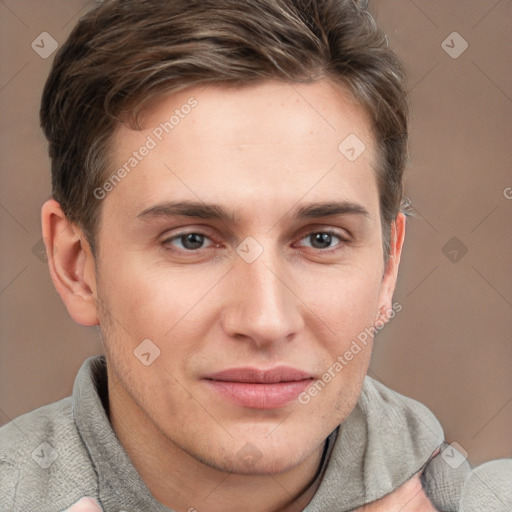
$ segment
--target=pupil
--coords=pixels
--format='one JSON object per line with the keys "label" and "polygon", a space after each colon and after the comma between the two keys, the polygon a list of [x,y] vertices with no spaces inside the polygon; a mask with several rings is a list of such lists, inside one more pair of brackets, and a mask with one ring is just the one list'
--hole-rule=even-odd
{"label": "pupil", "polygon": [[188,249],[195,249],[199,248],[203,244],[204,238],[201,234],[191,233],[181,238],[184,247]]}
{"label": "pupil", "polygon": [[312,236],[314,237],[313,238],[312,245],[317,248],[322,248],[329,247],[331,243],[332,239],[331,235],[327,233],[317,233]]}

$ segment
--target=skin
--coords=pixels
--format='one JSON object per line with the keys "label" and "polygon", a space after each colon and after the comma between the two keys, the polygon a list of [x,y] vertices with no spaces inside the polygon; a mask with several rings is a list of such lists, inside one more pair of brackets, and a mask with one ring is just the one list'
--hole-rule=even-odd
{"label": "skin", "polygon": [[[385,267],[373,138],[367,116],[349,94],[326,80],[310,84],[261,83],[236,89],[218,86],[190,89],[155,100],[144,112],[141,132],[120,124],[113,140],[112,173],[143,145],[154,129],[192,96],[199,104],[102,200],[100,226],[95,257],[79,227],[70,225],[56,202],[50,199],[43,207],[43,234],[46,240],[52,278],[72,318],[84,325],[100,325],[108,364],[110,419],[115,432],[150,491],[163,504],[180,512],[194,507],[201,512],[302,510],[317,489],[316,477],[325,439],[350,413],[358,399],[371,354],[371,341],[307,405],[295,401],[275,409],[254,409],[235,404],[213,390],[204,377],[217,371],[248,366],[267,370],[282,364],[306,371],[314,381],[321,377],[358,335],[390,310],[405,230],[405,219],[400,213],[392,227],[391,255]],[[216,204],[234,215],[235,219],[213,219],[145,213],[172,200]],[[297,218],[297,208],[326,203],[349,203],[349,212],[315,218]],[[362,140],[367,149],[352,163],[337,148],[349,133]],[[248,264],[235,250],[250,235],[264,250],[254,262]],[[133,353],[146,338],[159,348],[161,354],[147,367]],[[194,251],[178,235],[198,232],[206,235]],[[312,233],[335,233],[319,248]],[[241,456],[246,450],[254,456],[251,464]]]}

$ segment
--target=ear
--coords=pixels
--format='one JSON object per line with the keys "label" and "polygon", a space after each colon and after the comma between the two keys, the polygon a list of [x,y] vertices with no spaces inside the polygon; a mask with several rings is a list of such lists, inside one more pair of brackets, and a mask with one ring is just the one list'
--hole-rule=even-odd
{"label": "ear", "polygon": [[50,199],[43,204],[42,211],[42,228],[51,278],[71,317],[78,323],[84,325],[99,325],[96,307],[96,287],[95,264],[91,249],[82,232],[77,226],[70,224],[57,201]]}
{"label": "ear", "polygon": [[392,309],[392,300],[397,280],[398,270],[405,236],[406,224],[406,218],[403,213],[399,213],[391,226],[390,241],[390,253],[384,273],[379,292],[379,310],[377,319],[385,323],[389,318],[389,313]]}

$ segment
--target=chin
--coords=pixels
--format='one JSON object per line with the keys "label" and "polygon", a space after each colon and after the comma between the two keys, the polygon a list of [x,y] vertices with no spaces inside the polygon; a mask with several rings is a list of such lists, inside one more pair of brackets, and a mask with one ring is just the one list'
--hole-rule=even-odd
{"label": "chin", "polygon": [[[203,446],[201,451],[195,449],[188,452],[192,457],[215,470],[233,474],[246,475],[265,475],[282,473],[292,469],[313,454],[321,442],[315,443],[298,435],[288,434],[288,443],[281,439],[270,442],[268,437],[250,437],[253,441],[242,442],[237,441],[240,437],[236,436],[227,443],[217,444],[217,449],[212,451],[212,446]],[[280,442],[277,446],[275,441]]]}
{"label": "chin", "polygon": [[226,466],[223,471],[243,475],[262,476],[272,474],[278,474],[283,473],[292,469],[306,458],[310,454],[303,454],[302,458],[295,449],[293,452],[289,451],[280,454],[272,453],[258,455],[259,459],[241,458],[238,452],[234,458],[226,462]]}

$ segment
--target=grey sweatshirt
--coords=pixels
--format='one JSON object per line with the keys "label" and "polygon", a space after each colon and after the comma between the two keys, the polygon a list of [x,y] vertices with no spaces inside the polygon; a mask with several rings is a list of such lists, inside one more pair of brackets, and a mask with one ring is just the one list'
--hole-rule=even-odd
{"label": "grey sweatshirt", "polygon": [[[391,493],[423,468],[423,480],[427,495],[438,510],[466,512],[489,511],[512,512],[512,458],[496,461],[472,470],[461,454],[445,443],[442,428],[434,416],[426,407],[387,388],[367,376],[358,403],[350,415],[330,437],[331,448],[324,467],[319,488],[304,512],[348,512]],[[95,498],[106,512],[173,512],[155,500],[139,476],[112,429],[101,398],[107,395],[106,363],[102,356],[86,360],[76,377],[72,396],[19,417],[0,428],[0,512],[62,512],[84,496]],[[442,451],[435,457],[431,456],[440,446]]]}

